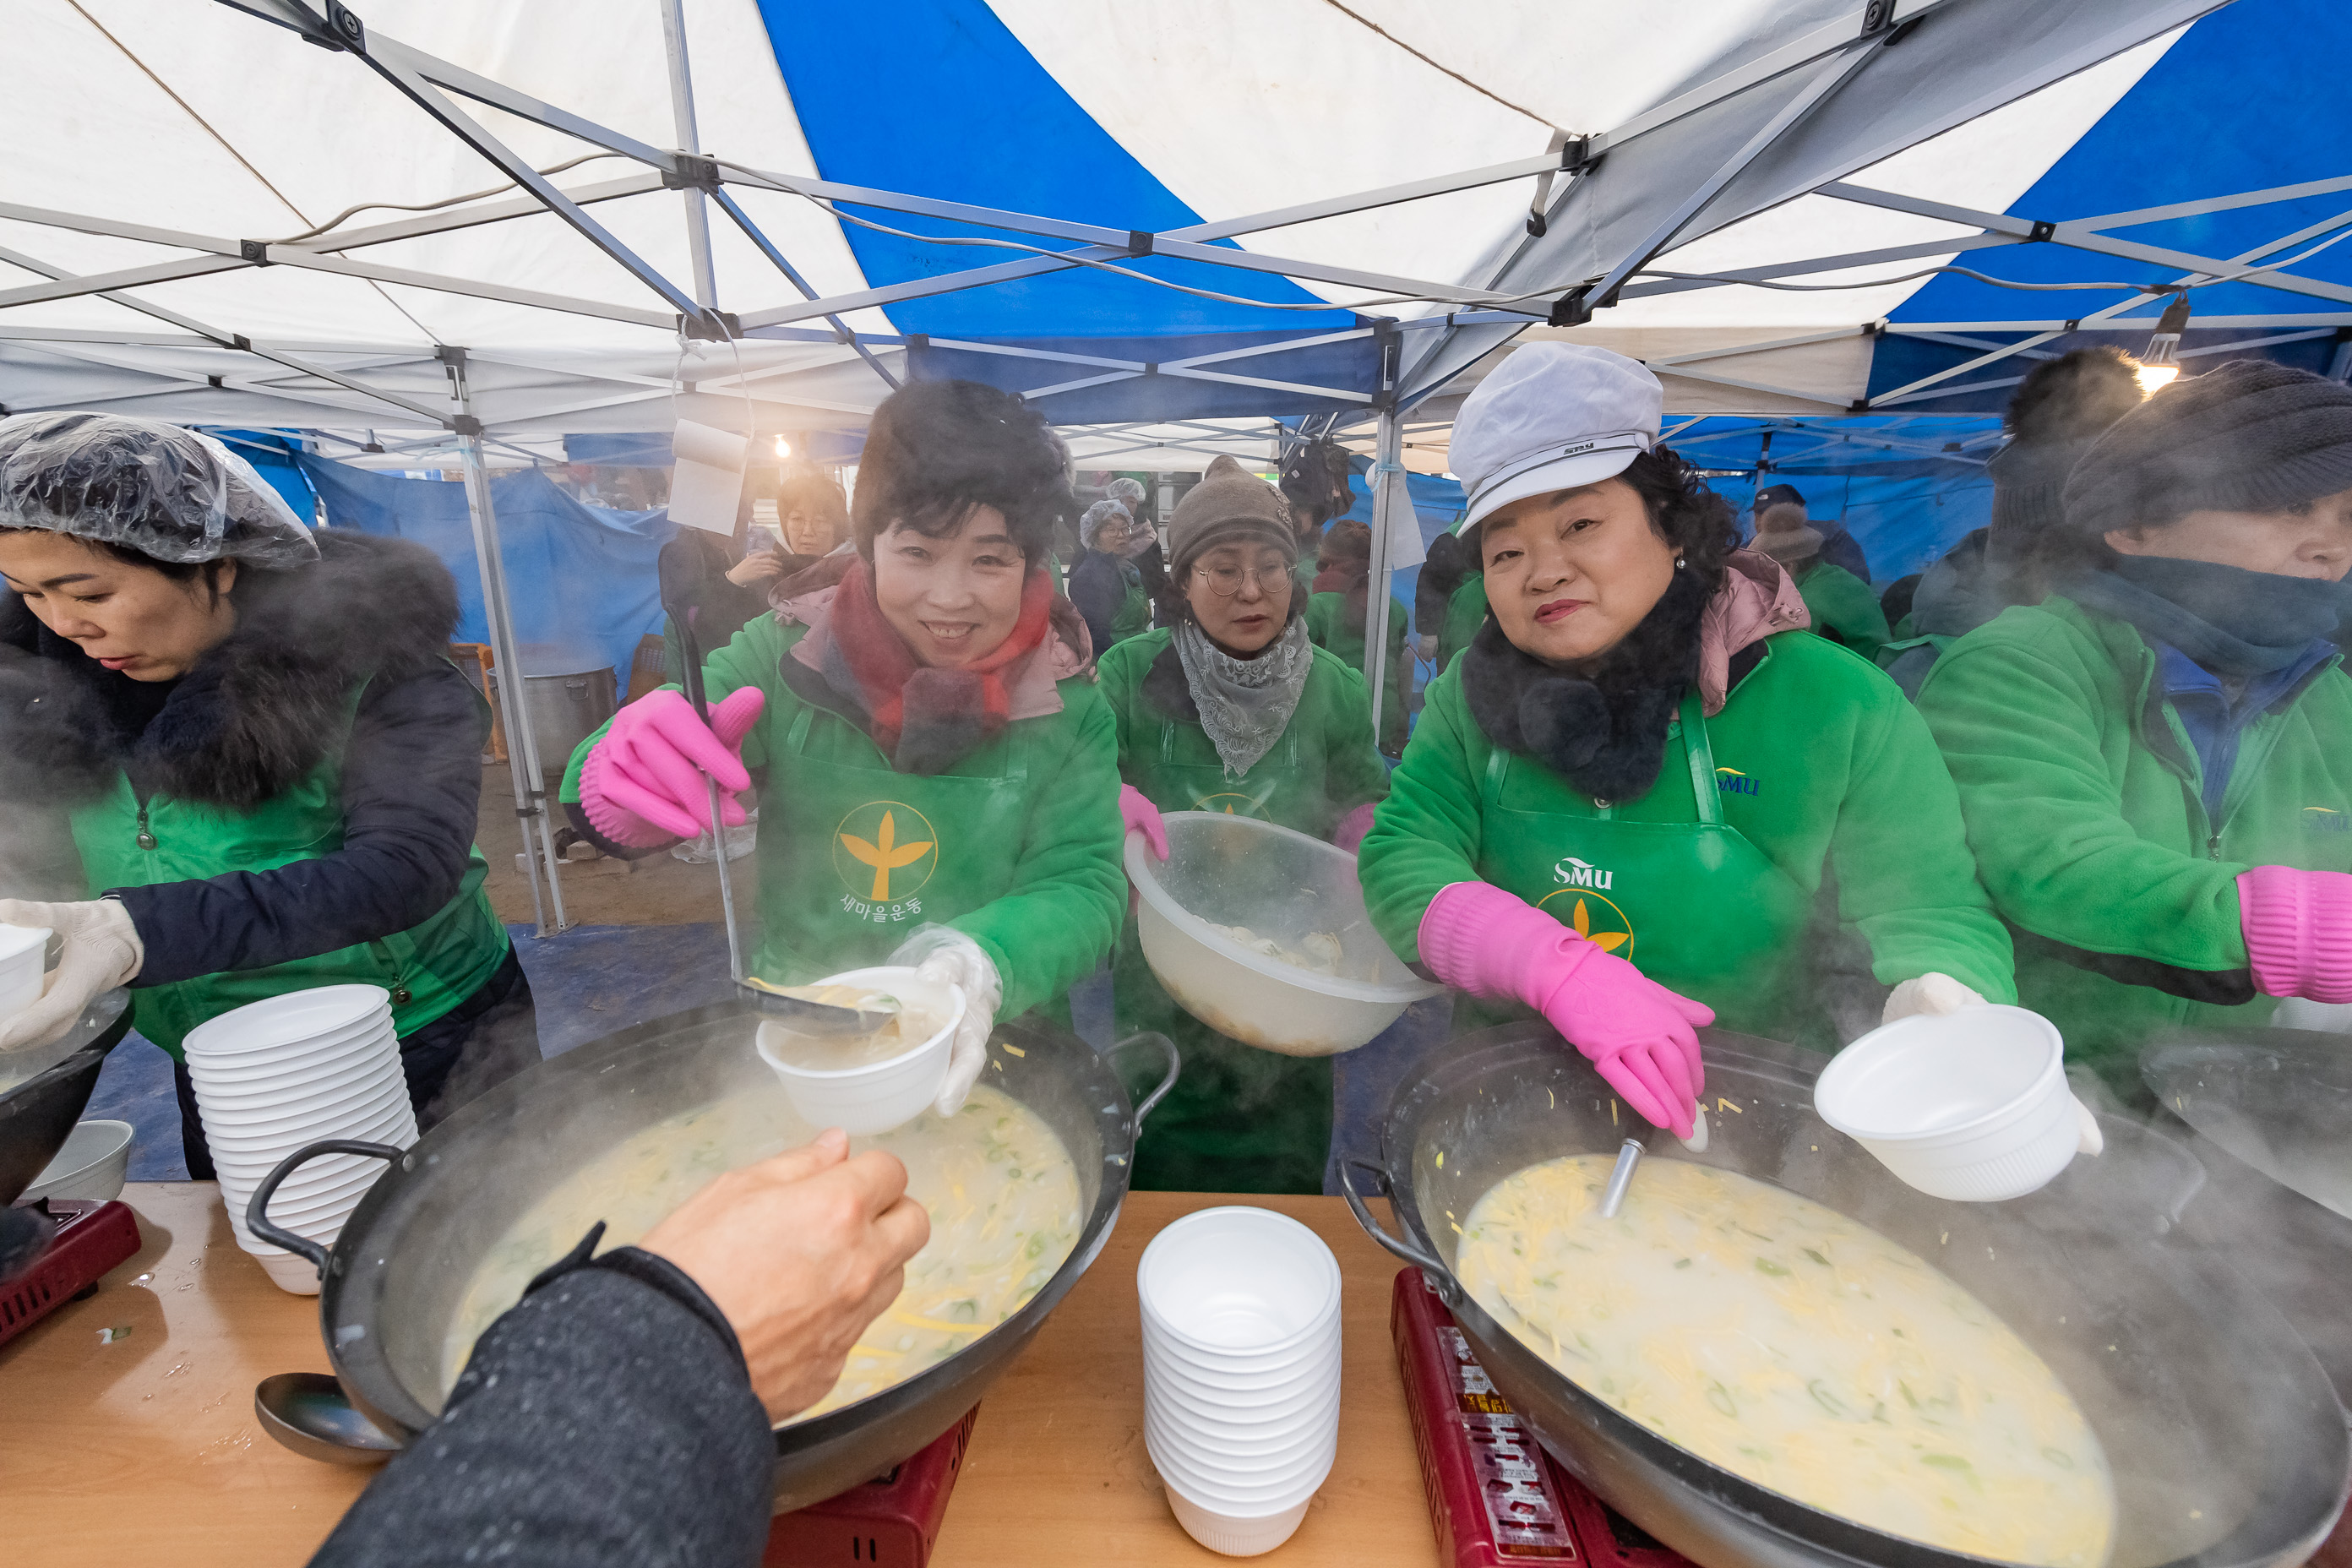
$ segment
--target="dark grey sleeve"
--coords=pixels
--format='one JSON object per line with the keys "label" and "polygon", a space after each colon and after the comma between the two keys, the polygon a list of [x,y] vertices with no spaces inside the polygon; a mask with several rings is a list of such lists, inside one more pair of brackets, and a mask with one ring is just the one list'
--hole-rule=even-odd
{"label": "dark grey sleeve", "polygon": [[749,1568],[761,1558],[769,1528],[774,1458],[772,1433],[731,1332],[682,1273],[667,1270],[706,1310],[698,1311],[677,1294],[608,1267],[611,1255],[534,1290],[484,1333],[439,1422],[388,1463],[312,1559],[312,1568],[436,1568],[496,1563],[507,1568]]}
{"label": "dark grey sleeve", "polygon": [[405,679],[373,682],[359,707],[342,766],[343,844],[339,850],[274,869],[115,890],[139,931],[146,959],[134,985],[156,985],[222,971],[257,968],[326,952],[410,929],[448,903],[461,883],[477,829],[486,719],[470,685],[457,669],[444,663]]}

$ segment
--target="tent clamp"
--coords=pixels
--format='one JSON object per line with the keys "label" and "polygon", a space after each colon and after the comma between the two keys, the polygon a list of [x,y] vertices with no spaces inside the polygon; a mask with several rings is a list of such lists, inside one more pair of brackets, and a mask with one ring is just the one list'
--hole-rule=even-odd
{"label": "tent clamp", "polygon": [[268,255],[268,243],[265,241],[241,238],[238,242],[240,259],[257,267],[274,265]]}
{"label": "tent clamp", "polygon": [[1132,257],[1149,257],[1154,253],[1155,236],[1150,231],[1129,230],[1127,247]]}
{"label": "tent clamp", "polygon": [[2073,333],[2078,331],[2081,327],[2081,319],[2072,319],[2063,322],[2062,331],[2065,333]]}
{"label": "tent clamp", "polygon": [[2053,221],[2039,220],[2033,222],[2031,231],[2025,237],[2029,243],[2039,242],[2048,242],[2053,238],[2056,229],[2056,225]]}
{"label": "tent clamp", "polygon": [[1893,19],[1896,6],[1895,0],[1870,0],[1864,10],[1860,36],[1866,37],[1886,28]]}
{"label": "tent clamp", "polygon": [[225,377],[220,374],[215,374],[206,375],[206,384],[215,390],[225,389]]}
{"label": "tent clamp", "polygon": [[1569,290],[1553,302],[1549,312],[1547,324],[1555,327],[1570,327],[1585,324],[1591,321],[1592,312],[1587,302],[1593,285],[1586,284]]}
{"label": "tent clamp", "polygon": [[484,433],[484,427],[479,418],[469,414],[460,414],[451,417],[446,422],[448,428],[454,433],[461,437],[480,437]]}
{"label": "tent clamp", "polygon": [[689,153],[675,153],[675,167],[660,172],[664,188],[677,190],[697,189],[715,195],[721,183],[718,161],[713,157]]}
{"label": "tent clamp", "polygon": [[679,315],[677,331],[683,337],[692,340],[724,342],[741,339],[744,334],[738,313],[707,309],[693,316]]}
{"label": "tent clamp", "polygon": [[347,50],[364,55],[366,47],[366,31],[361,18],[337,0],[328,0],[325,8],[329,31],[325,36],[305,29],[300,34],[308,42],[331,50]]}

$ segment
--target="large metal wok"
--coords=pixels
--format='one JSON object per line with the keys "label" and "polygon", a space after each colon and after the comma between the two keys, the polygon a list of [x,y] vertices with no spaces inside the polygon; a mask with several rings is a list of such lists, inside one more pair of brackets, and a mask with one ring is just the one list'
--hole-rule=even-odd
{"label": "large metal wok", "polygon": [[[739,1094],[782,1095],[750,1045],[757,1011],[732,1001],[629,1028],[531,1068],[457,1111],[405,1152],[365,1144],[315,1144],[286,1161],[254,1196],[249,1225],[256,1235],[311,1258],[321,1268],[320,1325],[337,1379],[355,1407],[402,1443],[431,1425],[443,1405],[445,1342],[461,1298],[492,1246],[553,1186],[630,1135],[676,1114]],[[1076,1164],[1085,1217],[1072,1255],[1021,1311],[967,1348],[908,1381],[825,1415],[776,1430],[778,1510],[816,1502],[878,1475],[927,1446],[964,1415],[1027,1342],[1106,1244],[1126,1194],[1139,1121],[1175,1078],[1175,1051],[1160,1036],[1137,1036],[1112,1054],[1149,1042],[1166,1053],[1161,1085],[1134,1109],[1112,1063],[1076,1036],[1021,1020],[998,1029],[982,1079],[1044,1118]],[[276,1182],[306,1159],[337,1149],[378,1152],[391,1163],[328,1249],[266,1223],[263,1213]]]}
{"label": "large metal wok", "polygon": [[[1651,1158],[1693,1159],[1771,1182],[1861,1220],[1938,1266],[1991,1307],[2054,1369],[2092,1421],[2115,1471],[2119,1515],[2112,1567],[2283,1568],[2309,1557],[2341,1512],[2352,1458],[2343,1413],[2313,1355],[2264,1300],[2173,1227],[2178,1210],[2201,1185],[2202,1172],[2179,1145],[2119,1118],[2102,1119],[2107,1147],[2033,1195],[2000,1205],[1946,1204],[1914,1192],[1814,1115],[1811,1085],[1824,1058],[1724,1031],[1703,1031],[1713,1141],[1706,1155],[1691,1155],[1662,1134]],[[1853,1563],[1950,1568],[1980,1562],[1872,1531],[1728,1474],[1649,1431],[1574,1384],[1507,1334],[1461,1288],[1451,1269],[1456,1242],[1445,1212],[1463,1214],[1496,1182],[1534,1161],[1614,1150],[1628,1130],[1643,1131],[1582,1060],[1541,1025],[1512,1025],[1462,1038],[1393,1099],[1385,1118],[1380,1175],[1407,1237],[1383,1233],[1343,1171],[1360,1221],[1393,1253],[1421,1267],[1442,1293],[1500,1390],[1561,1463],[1645,1531],[1708,1568],[1776,1568]]]}

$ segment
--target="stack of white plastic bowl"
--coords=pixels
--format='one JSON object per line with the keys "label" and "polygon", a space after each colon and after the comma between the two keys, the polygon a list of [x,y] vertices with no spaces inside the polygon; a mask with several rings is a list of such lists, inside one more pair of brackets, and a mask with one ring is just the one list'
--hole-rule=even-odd
{"label": "stack of white plastic bowl", "polygon": [[[309,1260],[255,1238],[247,1228],[247,1206],[258,1184],[287,1156],[319,1140],[354,1140],[407,1148],[419,1134],[400,1060],[388,994],[382,987],[354,984],[290,993],[235,1009],[197,1026],[184,1040],[186,1061],[223,1195],[237,1241],[282,1288],[298,1294],[316,1294],[320,1285]],[[345,1154],[322,1157],[300,1167],[279,1186],[268,1207],[270,1222],[322,1244],[331,1244],[362,1196],[387,1167],[377,1158]]]}
{"label": "stack of white plastic bowl", "polygon": [[1201,1211],[1168,1226],[1146,1248],[1139,1269],[1145,1379],[1146,1442],[1177,1520],[1198,1542],[1229,1555],[1255,1555],[1281,1545],[1297,1529],[1336,1458],[1341,1364],[1340,1273],[1330,1249],[1305,1226],[1271,1211],[1234,1205]]}

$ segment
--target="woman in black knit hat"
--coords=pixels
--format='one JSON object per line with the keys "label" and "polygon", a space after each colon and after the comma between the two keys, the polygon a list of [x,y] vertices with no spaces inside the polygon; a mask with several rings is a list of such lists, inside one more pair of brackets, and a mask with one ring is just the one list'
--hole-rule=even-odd
{"label": "woman in black knit hat", "polygon": [[2170,1025],[2261,1025],[2283,997],[2352,1002],[2352,689],[2336,645],[2352,591],[2352,389],[2308,373],[2256,361],[2229,363],[2165,391],[2119,418],[2076,460],[2063,490],[2063,521],[2041,533],[2032,566],[2051,593],[2038,606],[2014,607],[1952,646],[1925,681],[1918,700],[1955,775],[1984,883],[2016,937],[2020,1000],[2059,1024],[2072,1057],[2093,1064],[2126,1100],[2142,1100],[2135,1058],[2152,1032]]}

